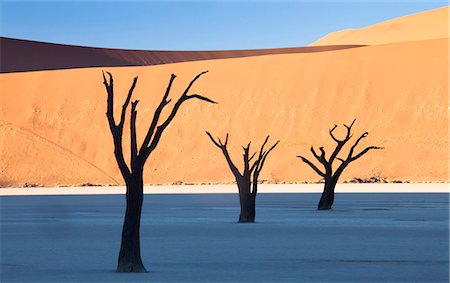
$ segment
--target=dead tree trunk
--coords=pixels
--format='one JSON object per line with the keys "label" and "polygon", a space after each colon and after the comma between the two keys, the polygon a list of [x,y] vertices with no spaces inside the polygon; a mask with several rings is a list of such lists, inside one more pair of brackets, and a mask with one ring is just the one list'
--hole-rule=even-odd
{"label": "dead tree trunk", "polygon": [[223,144],[219,137],[216,141],[209,132],[206,132],[209,137],[214,144],[221,149],[236,180],[238,188],[241,212],[239,218],[239,223],[252,223],[255,221],[256,209],[255,211],[256,203],[256,196],[257,192],[258,178],[268,154],[275,148],[279,141],[272,145],[268,150],[263,150],[268,141],[269,137],[268,135],[259,151],[257,158],[251,166],[250,161],[254,158],[257,152],[253,153],[252,156],[249,156],[250,147],[250,143],[245,147],[243,147],[244,151],[243,157],[244,165],[243,174],[239,171],[232,161],[227,149],[228,137],[228,133]]}
{"label": "dead tree trunk", "polygon": [[324,189],[319,202],[318,209],[320,210],[324,210],[331,209],[334,202],[334,191],[337,181],[335,178],[325,178],[325,180]]}
{"label": "dead tree trunk", "polygon": [[126,183],[127,188],[126,201],[126,209],[124,223],[122,233],[121,245],[119,255],[117,271],[122,272],[147,272],[142,262],[140,254],[140,221],[143,199],[143,181],[141,176],[140,180],[135,180],[136,178],[130,178]]}
{"label": "dead tree trunk", "polygon": [[[327,161],[325,150],[323,147],[320,147],[321,154],[316,153],[313,146],[310,149],[315,158],[324,166],[324,173],[309,160],[302,156],[298,156],[301,160],[307,164],[319,175],[324,178],[325,183],[323,192],[318,205],[318,210],[327,210],[331,209],[334,202],[334,194],[336,185],[340,176],[346,167],[352,162],[359,158],[372,149],[382,149],[382,147],[372,146],[367,147],[358,154],[354,155],[354,151],[359,142],[368,135],[368,132],[363,133],[356,141],[354,145],[351,148],[345,160],[341,158],[337,157],[343,147],[351,138],[351,129],[356,119],[348,126],[344,124],[347,130],[345,138],[341,140],[337,139],[332,132],[337,128],[336,124],[329,132],[330,136],[338,144]],[[339,167],[333,172],[332,165],[334,160],[339,160],[341,163]]]}
{"label": "dead tree trunk", "polygon": [[239,181],[237,181],[240,203],[241,213],[240,211],[239,222],[244,223],[248,222],[253,223],[255,220],[256,210],[255,212],[256,192],[254,195],[251,191],[251,184],[250,177],[248,180],[244,177],[240,177]]}
{"label": "dead tree trunk", "polygon": [[137,113],[136,108],[139,101],[131,102],[130,127],[130,142],[131,146],[130,167],[126,164],[123,152],[122,144],[123,130],[127,108],[130,103],[131,97],[137,82],[138,78],[135,77],[129,91],[126,99],[122,107],[120,119],[118,125],[115,121],[114,114],[114,100],[113,77],[109,72],[109,83],[103,72],[103,81],[108,95],[107,100],[107,116],[114,143],[114,154],[120,170],[126,185],[126,208],[120,249],[117,268],[117,272],[147,272],[142,262],[140,252],[140,222],[143,200],[143,175],[144,165],[150,154],[154,151],[158,144],[164,131],[173,119],[182,103],[193,98],[216,104],[216,102],[197,94],[188,95],[191,87],[198,78],[208,71],[199,74],[192,80],[174,106],[169,115],[163,123],[159,124],[159,119],[162,111],[166,105],[170,103],[171,99],[167,99],[173,82],[176,76],[172,74],[164,96],[153,116],[152,121],[144,140],[138,151],[136,132],[136,119]]}

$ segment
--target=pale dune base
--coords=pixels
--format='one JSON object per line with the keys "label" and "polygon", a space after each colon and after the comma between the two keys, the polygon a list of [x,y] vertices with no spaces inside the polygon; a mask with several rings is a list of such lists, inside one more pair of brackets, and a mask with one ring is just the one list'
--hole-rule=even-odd
{"label": "pale dune base", "polygon": [[[336,188],[336,193],[449,193],[449,183],[417,183],[413,184],[397,183],[398,184],[390,183],[386,184],[338,184]],[[45,187],[23,188],[0,188],[0,196],[39,195],[83,195],[106,194],[125,194],[125,186],[95,186],[91,187]],[[145,194],[220,194],[237,193],[237,186],[231,183],[226,185],[171,185],[145,186],[144,191]],[[323,184],[260,184],[258,190],[259,193],[320,193],[323,189]]]}

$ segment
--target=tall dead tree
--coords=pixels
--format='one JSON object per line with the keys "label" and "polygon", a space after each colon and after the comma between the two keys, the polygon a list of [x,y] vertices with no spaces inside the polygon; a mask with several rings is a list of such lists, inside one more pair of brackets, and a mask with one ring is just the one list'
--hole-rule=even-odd
{"label": "tall dead tree", "polygon": [[164,121],[159,125],[160,116],[163,110],[172,100],[168,98],[171,87],[176,76],[172,74],[165,93],[162,100],[155,111],[149,128],[142,144],[138,150],[136,134],[136,121],[138,100],[131,102],[130,129],[131,153],[129,167],[127,164],[124,157],[122,146],[123,130],[127,108],[130,103],[131,97],[139,77],[135,77],[129,91],[121,110],[121,114],[119,123],[115,123],[114,112],[114,106],[113,77],[108,71],[109,79],[109,83],[103,72],[103,80],[107,93],[107,116],[114,143],[114,153],[121,173],[124,179],[126,186],[126,209],[122,233],[121,244],[118,261],[117,272],[147,272],[140,257],[140,221],[143,198],[143,177],[144,165],[150,155],[156,148],[165,130],[174,118],[182,103],[190,99],[197,99],[211,103],[215,102],[203,96],[196,94],[188,95],[190,89],[196,80],[208,71],[204,71],[197,75],[189,84],[181,96],[176,102],[170,113]]}
{"label": "tall dead tree", "polygon": [[[356,141],[350,149],[346,159],[340,158],[338,156],[343,146],[352,138],[351,129],[356,119],[348,126],[344,124],[347,130],[345,138],[341,140],[336,137],[332,132],[337,128],[337,124],[328,132],[332,138],[337,144],[329,159],[327,159],[325,151],[323,147],[320,147],[320,156],[315,150],[312,145],[310,149],[315,158],[324,166],[324,173],[309,160],[302,156],[298,156],[301,160],[307,164],[319,175],[324,178],[325,183],[323,192],[318,205],[318,210],[327,210],[331,209],[334,201],[334,195],[335,187],[340,176],[344,170],[349,164],[362,156],[372,149],[382,149],[382,147],[372,146],[367,147],[356,155],[354,155],[355,148],[363,138],[367,137],[368,132],[363,133]],[[342,162],[334,172],[332,165],[335,160]]]}
{"label": "tall dead tree", "polygon": [[[235,177],[238,187],[241,211],[239,218],[239,223],[253,223],[255,220],[255,207],[257,190],[258,178],[268,155],[277,145],[279,141],[274,144],[267,150],[264,149],[270,136],[267,136],[259,151],[259,153],[255,152],[249,157],[250,147],[251,142],[245,147],[243,147],[244,152],[243,157],[244,169],[242,173],[237,168],[232,161],[227,148],[228,138],[228,133],[223,144],[219,137],[216,141],[209,132],[206,132],[210,139],[217,147],[221,149],[232,172]],[[250,164],[255,155],[257,157],[253,164]]]}

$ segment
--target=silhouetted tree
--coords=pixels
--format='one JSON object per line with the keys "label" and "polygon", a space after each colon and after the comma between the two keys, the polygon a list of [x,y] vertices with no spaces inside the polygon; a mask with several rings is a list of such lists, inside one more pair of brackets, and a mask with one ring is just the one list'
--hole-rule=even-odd
{"label": "silhouetted tree", "polygon": [[162,100],[154,112],[153,119],[142,144],[138,150],[136,135],[136,121],[138,100],[131,102],[130,131],[131,148],[130,167],[126,164],[122,148],[122,143],[123,129],[125,121],[126,111],[131,99],[132,94],[139,77],[135,77],[129,90],[128,95],[122,107],[120,119],[119,123],[115,123],[114,112],[113,76],[108,72],[109,78],[109,84],[103,72],[104,83],[107,93],[107,116],[114,143],[114,153],[121,173],[125,181],[126,187],[126,209],[122,233],[121,244],[117,268],[117,272],[147,272],[140,257],[140,223],[141,211],[143,200],[143,175],[144,165],[150,155],[156,148],[164,131],[171,122],[175,116],[182,103],[190,99],[198,99],[212,103],[216,102],[197,94],[188,95],[189,90],[197,79],[208,71],[206,71],[197,75],[189,84],[181,96],[176,102],[168,117],[160,124],[158,123],[161,113],[165,107],[170,103],[171,99],[167,99],[173,82],[176,76],[172,74],[165,93]]}
{"label": "silhouetted tree", "polygon": [[239,223],[254,222],[255,220],[255,205],[257,190],[258,178],[267,157],[270,152],[275,148],[279,141],[272,145],[268,150],[263,150],[268,141],[269,137],[268,135],[261,147],[256,159],[252,165],[250,165],[252,159],[256,156],[257,152],[256,152],[249,156],[251,142],[245,147],[243,147],[244,152],[243,157],[244,165],[244,169],[241,174],[232,161],[227,149],[228,137],[228,133],[223,144],[219,137],[217,141],[216,141],[209,132],[206,132],[209,137],[214,144],[221,149],[231,170],[235,177],[238,187],[241,211],[239,218]]}
{"label": "silhouetted tree", "polygon": [[[337,127],[336,124],[329,132],[330,136],[338,144],[327,161],[325,150],[322,146],[319,149],[321,153],[320,155],[315,151],[313,145],[310,149],[315,158],[324,166],[325,172],[323,172],[310,161],[302,156],[298,156],[301,160],[307,164],[319,175],[324,178],[325,183],[323,192],[318,205],[318,210],[327,210],[331,209],[334,201],[334,195],[335,187],[340,176],[344,170],[349,164],[362,156],[372,149],[382,149],[382,147],[372,146],[367,147],[356,155],[354,155],[354,151],[359,142],[368,135],[368,132],[363,133],[356,141],[354,145],[350,149],[346,158],[344,159],[337,157],[344,145],[352,138],[351,129],[356,119],[348,126],[344,124],[347,130],[346,137],[342,140],[336,138],[333,132]],[[335,160],[342,162],[334,172],[332,165]]]}

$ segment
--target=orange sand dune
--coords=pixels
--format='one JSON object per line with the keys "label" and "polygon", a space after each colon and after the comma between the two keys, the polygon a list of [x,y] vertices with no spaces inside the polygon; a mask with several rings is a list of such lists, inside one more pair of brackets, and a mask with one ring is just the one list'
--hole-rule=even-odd
{"label": "orange sand dune", "polygon": [[311,46],[350,44],[356,44],[371,45],[391,43],[423,40],[445,38],[449,38],[448,30],[449,6],[397,18],[358,29],[348,29],[331,33],[311,44]]}
{"label": "orange sand dune", "polygon": [[[145,173],[145,183],[175,183],[230,182],[233,178],[222,155],[205,134],[205,129],[221,137],[230,132],[229,151],[238,164],[242,158],[242,145],[251,140],[255,147],[260,145],[266,134],[270,134],[272,141],[281,140],[279,146],[268,159],[260,179],[282,182],[289,182],[320,179],[311,169],[295,156],[299,154],[311,155],[308,148],[312,145],[334,146],[328,134],[328,129],[335,123],[351,122],[356,117],[355,136],[367,130],[370,134],[360,146],[375,145],[386,147],[383,151],[372,152],[350,165],[342,180],[358,177],[370,177],[376,175],[393,179],[416,181],[448,181],[448,39],[404,43],[372,46],[328,52],[261,56],[242,58],[190,62],[143,67],[123,67],[107,68],[115,77],[116,107],[118,111],[134,76],[139,76],[134,98],[139,99],[137,122],[139,142],[142,140],[156,106],[162,97],[171,72],[178,74],[170,97],[177,97],[194,75],[203,70],[211,71],[195,84],[191,92],[203,94],[220,103],[216,105],[195,101],[186,102],[163,136],[160,145],[147,162]],[[99,184],[123,183],[114,159],[112,139],[106,120],[106,97],[100,68],[1,74],[0,129],[0,186],[20,186],[26,182],[46,185],[94,183]],[[130,142],[125,131],[126,145]]]}
{"label": "orange sand dune", "polygon": [[158,51],[111,49],[66,45],[32,41],[15,39],[0,37],[0,73],[47,70],[93,67],[132,66],[144,66],[201,60],[231,58],[275,54],[302,53],[320,52],[358,47],[350,45],[308,47],[302,47],[267,49],[243,50],[199,51]]}

